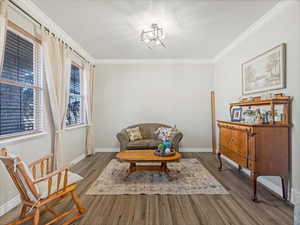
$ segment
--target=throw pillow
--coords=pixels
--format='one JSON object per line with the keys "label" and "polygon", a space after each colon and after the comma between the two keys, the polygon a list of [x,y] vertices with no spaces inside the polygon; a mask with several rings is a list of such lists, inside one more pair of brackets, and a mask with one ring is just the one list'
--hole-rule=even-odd
{"label": "throw pillow", "polygon": [[130,141],[134,141],[143,139],[143,138],[141,134],[140,129],[139,127],[136,127],[132,128],[126,129],[126,131],[129,137]]}
{"label": "throw pillow", "polygon": [[158,128],[155,132],[155,135],[156,133],[159,139],[163,140],[167,138],[172,138],[172,137],[177,131],[177,129],[175,127],[171,128],[163,127]]}

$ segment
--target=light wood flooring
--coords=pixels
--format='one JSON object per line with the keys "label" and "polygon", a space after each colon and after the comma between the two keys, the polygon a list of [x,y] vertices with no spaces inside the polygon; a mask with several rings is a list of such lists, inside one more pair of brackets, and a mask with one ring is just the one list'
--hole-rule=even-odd
{"label": "light wood flooring", "polygon": [[[73,224],[80,225],[293,225],[293,208],[260,185],[258,187],[259,195],[258,193],[259,202],[255,203],[251,201],[251,187],[249,177],[224,162],[224,168],[222,172],[217,171],[218,162],[215,156],[210,153],[184,153],[184,158],[197,158],[225,187],[230,193],[230,195],[119,195],[87,196],[85,193],[93,182],[113,157],[115,153],[96,153],[96,154],[83,160],[73,167],[73,171],[78,173],[85,178],[80,184],[77,191],[83,204],[88,209],[85,215]],[[5,224],[10,221],[18,215],[20,209],[14,209],[4,216],[0,218],[0,225]],[[57,208],[57,212],[61,212],[73,206],[70,200],[66,200]],[[47,214],[42,215],[42,225],[49,218]],[[32,223],[28,221],[27,225]]]}

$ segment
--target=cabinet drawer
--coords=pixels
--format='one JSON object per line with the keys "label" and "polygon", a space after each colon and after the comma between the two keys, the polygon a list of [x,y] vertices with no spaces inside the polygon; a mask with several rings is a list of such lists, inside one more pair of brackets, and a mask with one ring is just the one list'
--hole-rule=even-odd
{"label": "cabinet drawer", "polygon": [[232,130],[227,128],[221,127],[220,130],[220,145],[225,148],[230,149],[231,149],[232,132]]}
{"label": "cabinet drawer", "polygon": [[221,148],[225,148],[230,151],[232,151],[241,156],[242,157],[247,158],[248,154],[248,134],[242,130],[226,128],[225,127],[221,127],[220,134],[220,142]]}
{"label": "cabinet drawer", "polygon": [[232,130],[231,145],[231,150],[235,152],[241,156],[242,157],[247,158],[248,154],[248,137],[247,133],[242,131],[236,130]]}
{"label": "cabinet drawer", "polygon": [[247,158],[245,158],[233,151],[229,149],[222,147],[221,149],[221,153],[235,162],[241,166],[245,168],[247,168],[247,160],[248,162]]}

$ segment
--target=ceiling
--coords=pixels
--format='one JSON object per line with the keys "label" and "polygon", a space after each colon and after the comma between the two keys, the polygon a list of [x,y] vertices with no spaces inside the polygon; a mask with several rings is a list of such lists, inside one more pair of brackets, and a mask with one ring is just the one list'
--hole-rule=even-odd
{"label": "ceiling", "polygon": [[[227,46],[241,33],[261,17],[276,4],[280,0],[55,0],[33,0],[34,3],[56,23],[61,27],[76,41],[96,59],[211,59]],[[144,28],[148,27],[154,22],[160,24],[164,29],[166,33],[165,43],[167,48],[160,47],[150,50],[140,40],[140,33]]]}

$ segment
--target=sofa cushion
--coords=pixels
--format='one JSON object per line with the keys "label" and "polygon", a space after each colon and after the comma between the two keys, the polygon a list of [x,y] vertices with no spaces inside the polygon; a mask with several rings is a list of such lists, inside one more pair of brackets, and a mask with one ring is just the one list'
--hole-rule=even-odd
{"label": "sofa cushion", "polygon": [[156,136],[155,132],[157,128],[157,126],[153,125],[149,125],[145,126],[141,126],[141,130],[142,134],[145,139],[157,139],[157,134]]}
{"label": "sofa cushion", "polygon": [[162,141],[157,139],[142,139],[144,140],[140,140],[129,142],[127,145],[127,149],[148,149],[148,148],[150,149],[157,148],[157,147],[161,142],[162,144]]}
{"label": "sofa cushion", "polygon": [[139,127],[136,127],[132,128],[126,129],[126,131],[130,140],[130,141],[134,141],[143,139],[143,138],[141,134],[140,128]]}

